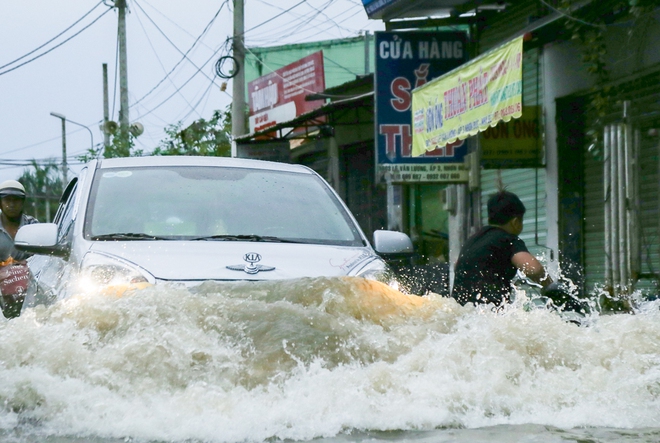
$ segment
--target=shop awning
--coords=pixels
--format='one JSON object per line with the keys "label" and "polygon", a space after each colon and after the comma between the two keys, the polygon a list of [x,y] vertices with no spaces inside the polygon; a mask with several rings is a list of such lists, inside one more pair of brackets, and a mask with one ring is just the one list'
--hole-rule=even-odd
{"label": "shop awning", "polygon": [[521,36],[466,63],[460,67],[413,90],[412,109],[413,140],[412,155],[415,157],[486,130],[500,121],[507,121],[522,116],[522,61],[523,37]]}

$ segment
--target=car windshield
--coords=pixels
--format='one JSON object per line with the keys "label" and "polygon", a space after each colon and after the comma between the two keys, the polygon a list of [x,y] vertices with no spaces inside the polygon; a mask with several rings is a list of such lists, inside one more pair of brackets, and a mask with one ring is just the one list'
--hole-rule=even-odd
{"label": "car windshield", "polygon": [[327,185],[316,175],[258,169],[219,167],[182,166],[178,167],[153,167],[100,169],[95,176],[85,224],[85,238],[97,240],[155,240],[172,239],[222,241],[277,241],[342,245],[362,245],[362,240],[354,224]]}

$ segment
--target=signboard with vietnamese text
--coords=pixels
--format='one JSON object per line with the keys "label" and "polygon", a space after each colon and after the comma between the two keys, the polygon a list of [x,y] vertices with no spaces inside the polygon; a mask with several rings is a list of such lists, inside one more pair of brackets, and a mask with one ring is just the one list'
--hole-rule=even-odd
{"label": "signboard with vietnamese text", "polygon": [[318,51],[295,62],[252,81],[248,83],[249,113],[249,128],[251,133],[262,131],[279,123],[289,121],[300,115],[322,106],[325,100],[305,101],[305,95],[322,92],[325,88],[324,68],[322,51]]}
{"label": "signboard with vietnamese text", "polygon": [[501,122],[494,127],[490,127],[480,134],[480,144],[482,151],[481,159],[484,166],[494,168],[514,168],[538,166],[541,161],[541,145],[539,121],[540,106],[524,106],[521,117],[507,122]]}
{"label": "signboard with vietnamese text", "polygon": [[[412,157],[412,90],[458,67],[467,60],[466,34],[461,32],[409,31],[411,32],[379,32],[375,33],[376,49],[376,72],[375,76],[376,104],[375,133],[377,178],[401,183],[410,182],[444,182],[463,181],[463,175],[456,172],[462,167],[463,159],[467,151],[467,145],[462,141],[425,154],[416,158]],[[451,172],[438,165],[452,163],[456,166]],[[433,169],[429,165],[436,165]]]}
{"label": "signboard with vietnamese text", "polygon": [[368,17],[371,18],[378,18],[377,13],[385,8],[394,4],[398,2],[403,2],[403,0],[362,0],[362,2]]}
{"label": "signboard with vietnamese text", "polygon": [[499,122],[521,117],[522,113],[522,36],[471,61],[464,66],[414,90],[412,102],[413,122],[413,156],[422,156],[428,151],[432,151],[485,130]]}

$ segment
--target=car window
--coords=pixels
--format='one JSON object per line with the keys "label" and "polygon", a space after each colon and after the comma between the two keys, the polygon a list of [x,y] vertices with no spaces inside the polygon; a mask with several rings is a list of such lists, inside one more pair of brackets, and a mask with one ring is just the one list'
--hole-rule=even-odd
{"label": "car window", "polygon": [[58,225],[58,243],[62,243],[64,238],[71,232],[71,228],[76,217],[78,209],[79,191],[78,191],[86,176],[87,172],[87,168],[83,168],[78,177],[73,178],[66,187],[60,199],[60,204],[54,218],[53,222]]}
{"label": "car window", "polygon": [[149,168],[101,169],[95,175],[85,226],[85,237],[122,233],[142,233],[155,236],[169,236],[181,239],[223,235],[249,235],[274,236],[286,239],[330,244],[361,245],[362,240],[356,227],[327,184],[314,174],[307,174],[255,169],[216,167],[153,167]]}

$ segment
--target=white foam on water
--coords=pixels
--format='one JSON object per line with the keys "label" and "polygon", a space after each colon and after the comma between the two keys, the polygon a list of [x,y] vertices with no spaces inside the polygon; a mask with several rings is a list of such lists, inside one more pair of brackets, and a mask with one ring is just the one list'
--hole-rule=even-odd
{"label": "white foam on water", "polygon": [[382,317],[360,303],[362,295],[343,280],[307,279],[286,282],[247,284],[205,284],[193,290],[163,287],[150,288],[118,298],[103,296],[70,299],[47,308],[38,307],[13,320],[0,322],[0,432],[18,428],[31,433],[165,441],[203,441],[216,442],[261,441],[272,438],[299,440],[333,436],[350,431],[432,430],[440,427],[477,428],[500,425],[537,424],[566,429],[578,427],[649,428],[660,426],[660,310],[656,301],[647,304],[635,314],[597,316],[585,327],[564,321],[555,313],[542,309],[525,310],[519,303],[500,312],[460,306],[452,300],[434,296],[417,312]]}

